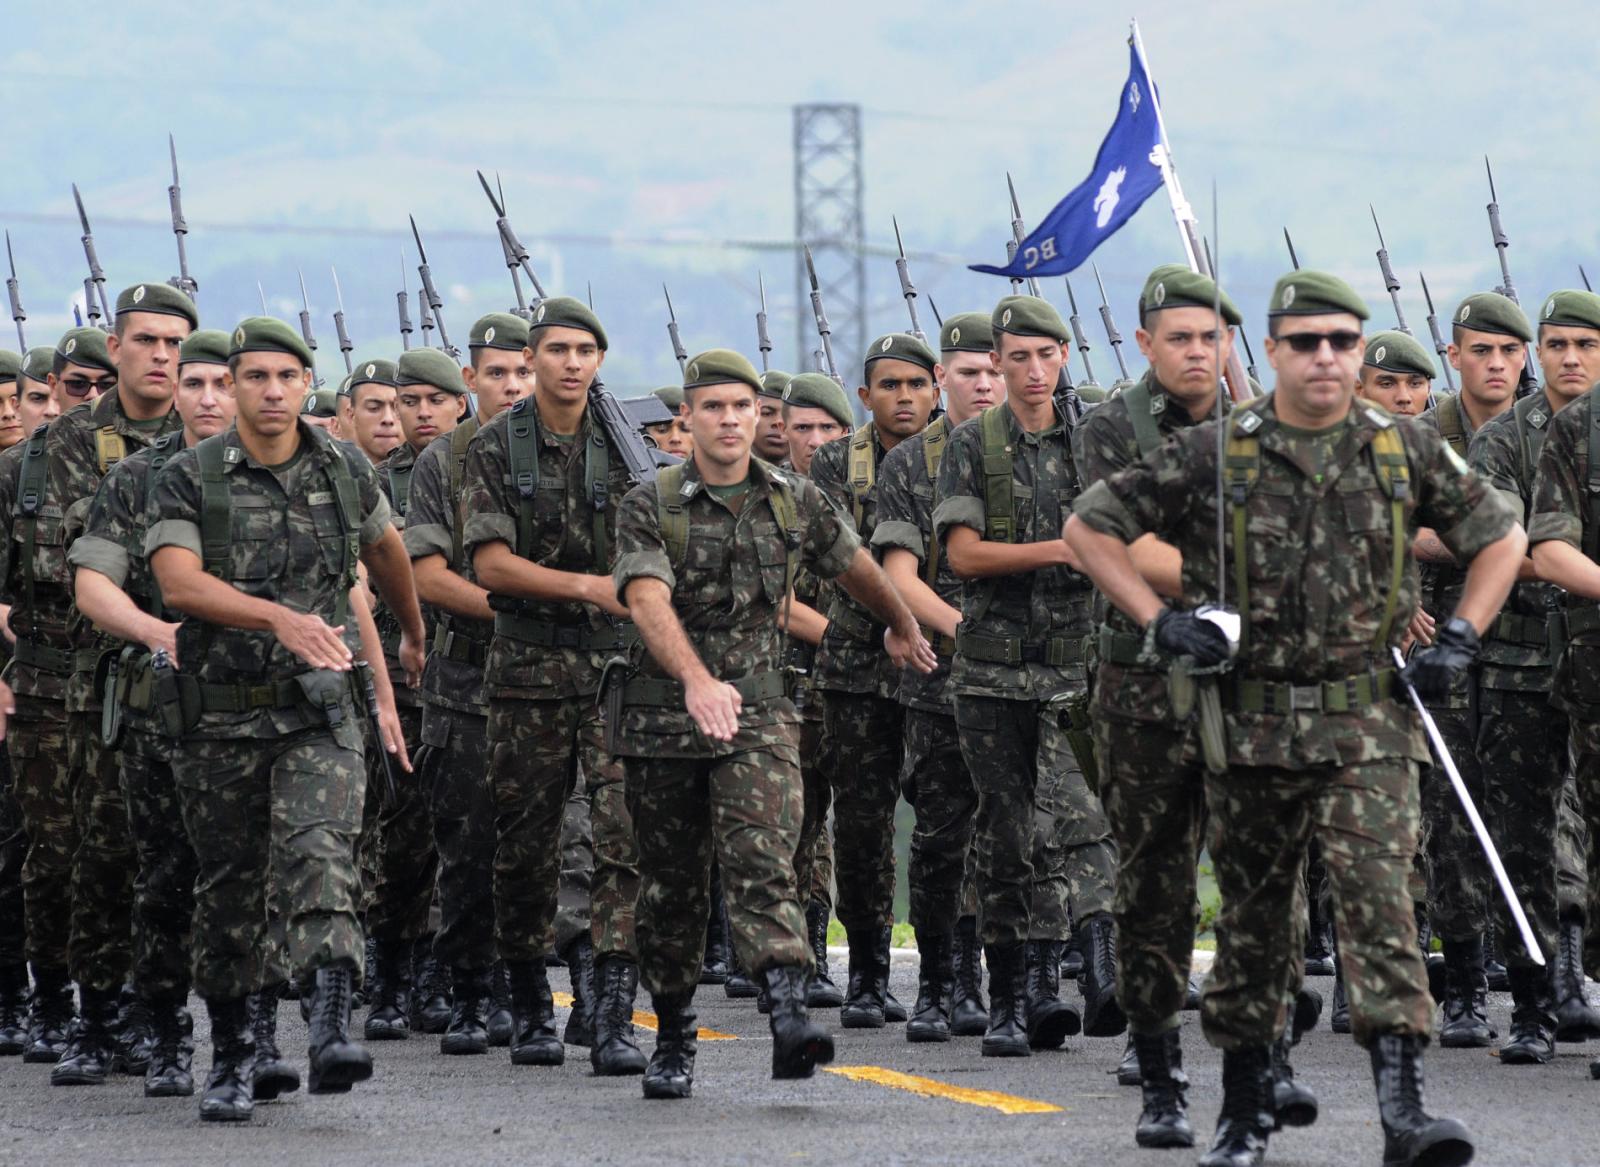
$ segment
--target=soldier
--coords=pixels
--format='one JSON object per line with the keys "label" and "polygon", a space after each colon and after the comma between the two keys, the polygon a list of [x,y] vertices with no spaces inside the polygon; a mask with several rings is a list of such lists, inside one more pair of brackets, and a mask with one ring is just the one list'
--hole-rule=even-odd
{"label": "soldier", "polygon": [[[1550,707],[1550,616],[1560,603],[1559,589],[1531,578],[1516,583],[1506,607],[1485,638],[1478,671],[1478,759],[1485,789],[1484,819],[1495,833],[1498,847],[1543,953],[1553,957],[1558,949],[1558,934],[1567,931],[1562,909],[1581,913],[1575,922],[1580,938],[1582,929],[1581,899],[1575,904],[1558,902],[1558,861],[1564,847],[1550,847],[1560,835],[1564,792],[1568,781],[1568,718]],[[1543,391],[1520,399],[1477,431],[1471,445],[1470,463],[1519,514],[1528,515],[1541,445],[1553,418],[1600,379],[1600,297],[1586,291],[1562,290],[1546,298],[1539,323],[1537,351],[1545,377]],[[1517,930],[1502,906],[1495,917],[1505,948],[1513,1005],[1510,1040],[1498,1050],[1501,1064],[1547,1064],[1553,1057],[1557,1031],[1555,984],[1550,971],[1533,963]],[[1564,1041],[1600,1037],[1600,1016],[1583,999],[1582,940],[1562,935],[1559,940],[1569,982],[1562,997]],[[1491,301],[1484,313],[1497,309],[1508,318],[1507,329],[1526,329],[1526,318],[1516,308]]]}
{"label": "soldier", "polygon": [[696,1033],[692,997],[698,980],[712,854],[722,865],[736,951],[743,966],[764,983],[770,1004],[774,1078],[805,1078],[834,1055],[832,1039],[808,1019],[804,998],[810,960],[792,867],[800,827],[802,795],[794,708],[785,695],[778,616],[802,560],[821,577],[837,578],[887,630],[883,645],[895,663],[930,669],[935,661],[913,618],[844,520],[813,485],[751,457],[760,382],[751,363],[736,353],[715,348],[686,362],[684,390],[695,455],[627,495],[619,522],[615,597],[634,613],[650,658],[607,692],[618,752],[626,758],[628,798],[640,839],[639,951],[659,1022],[658,1041],[643,1083],[646,1098],[683,1098],[691,1092]]}
{"label": "soldier", "polygon": [[[1146,630],[1145,651],[1188,657],[1198,669],[1233,663],[1229,675],[1201,681],[1215,688],[1205,793],[1214,828],[1211,848],[1222,898],[1217,958],[1206,987],[1201,1017],[1208,1042],[1223,1049],[1223,1108],[1205,1167],[1234,1167],[1261,1162],[1274,1121],[1270,1045],[1286,1025],[1283,968],[1301,961],[1296,906],[1306,845],[1317,834],[1331,882],[1356,1040],[1369,1048],[1385,1137],[1385,1163],[1466,1163],[1473,1149],[1465,1127],[1423,1112],[1421,1053],[1432,1015],[1407,882],[1418,822],[1415,767],[1427,750],[1417,722],[1401,702],[1389,653],[1399,644],[1417,598],[1410,567],[1411,531],[1426,522],[1469,567],[1460,605],[1430,647],[1412,659],[1405,681],[1436,694],[1469,665],[1517,571],[1526,542],[1508,507],[1431,431],[1352,404],[1367,307],[1344,282],[1304,269],[1279,279],[1270,300],[1267,354],[1277,376],[1275,393],[1232,412],[1225,467],[1219,467],[1217,421],[1195,426],[1145,459],[1093,486],[1078,502],[1066,536],[1108,598]],[[1169,607],[1140,576],[1127,547],[1148,532],[1172,543],[1182,555],[1182,607]],[[1228,595],[1239,611],[1238,647],[1194,605],[1217,601],[1217,573],[1231,568]],[[1230,479],[1227,563],[1218,564],[1215,540],[1222,473]]]}
{"label": "soldier", "polygon": [[589,793],[596,867],[590,907],[598,989],[591,1064],[597,1074],[642,1074],[646,1063],[633,1038],[631,1014],[638,981],[631,916],[638,881],[632,827],[623,798],[621,765],[605,751],[595,697],[604,660],[632,640],[627,614],[609,583],[618,502],[631,484],[616,442],[587,401],[607,349],[607,337],[594,312],[573,297],[556,297],[541,302],[530,325],[528,364],[534,373],[534,392],[482,427],[468,450],[463,477],[464,546],[497,615],[487,658],[489,775],[496,817],[495,900],[498,945],[511,979],[514,1028],[509,1056],[515,1065],[560,1065],[565,1053],[554,1031],[552,998],[543,963],[555,908],[563,805],[582,773]]}
{"label": "soldier", "polygon": [[[991,313],[995,366],[1006,384],[1006,400],[954,432],[940,469],[934,525],[951,568],[963,582],[961,619],[949,683],[963,758],[979,786],[977,887],[990,977],[990,1017],[982,1048],[984,1056],[1029,1056],[1035,1040],[1056,1045],[1080,1025],[1092,1036],[1119,1035],[1126,1023],[1116,999],[1116,942],[1111,914],[1117,853],[1103,809],[1083,773],[1092,759],[1076,718],[1086,712],[1087,688],[1082,649],[1091,625],[1092,590],[1059,533],[1080,482],[1066,406],[1055,397],[1069,333],[1055,309],[1038,297],[1008,296]],[[1068,902],[1078,918],[1078,943],[1085,957],[1083,1017],[1066,1005],[1041,1012],[1042,1040],[1030,1033],[1027,978],[1034,977],[1034,996],[1049,1000],[1050,970],[1041,964],[1057,956],[1070,929]],[[1036,970],[1027,968],[1026,942],[1035,940]]]}
{"label": "soldier", "polygon": [[[246,997],[261,984],[269,870],[282,910],[288,961],[315,984],[310,1003],[309,1092],[340,1093],[371,1075],[371,1057],[348,1033],[350,1002],[362,958],[355,857],[365,781],[352,679],[354,631],[349,626],[359,558],[405,629],[401,658],[409,674],[421,669],[423,632],[406,557],[375,474],[360,454],[298,420],[303,397],[311,388],[312,353],[297,333],[275,318],[244,319],[230,337],[229,376],[238,409],[234,425],[166,462],[152,487],[145,549],[165,603],[185,616],[177,635],[179,674],[157,667],[154,686],[159,712],[174,742],[172,767],[199,873],[195,886],[194,983],[210,1014],[213,1061],[199,1109],[204,1121],[243,1121],[251,1118],[255,1047]],[[391,702],[380,702],[381,743],[408,768],[397,715]]]}
{"label": "soldier", "polygon": [[[440,1049],[447,1054],[479,1054],[511,1040],[509,1010],[497,1018],[493,900],[494,814],[488,783],[487,701],[483,688],[483,669],[495,619],[486,590],[478,585],[462,545],[462,481],[468,446],[481,426],[526,395],[532,378],[525,359],[528,325],[516,316],[495,312],[476,321],[469,336],[470,365],[460,372],[466,386],[477,393],[479,412],[429,443],[416,458],[403,537],[412,562],[419,597],[434,617],[433,649],[424,670],[422,720],[416,785],[426,801],[438,863],[439,927],[432,954],[451,975],[452,1009]],[[383,985],[401,978],[406,951],[379,947]],[[384,1002],[398,1014],[397,999]]]}
{"label": "soldier", "polygon": [[681,458],[687,457],[689,450],[688,428],[681,416],[683,398],[681,386],[670,385],[657,388],[651,392],[675,416],[668,422],[651,424],[646,427],[647,434],[659,449]]}
{"label": "soldier", "polygon": [[[906,1020],[904,1007],[889,994],[890,952],[894,890],[894,824],[903,760],[903,714],[897,699],[900,672],[882,652],[883,627],[872,620],[860,604],[834,589],[826,606],[827,626],[817,647],[813,690],[822,695],[824,730],[817,766],[833,797],[835,851],[839,893],[836,912],[846,931],[850,950],[849,981],[840,1017],[842,1026],[874,1028]],[[869,546],[876,524],[878,470],[888,451],[924,429],[939,394],[934,379],[935,357],[925,344],[906,333],[891,333],[870,343],[863,364],[863,384],[856,392],[871,418],[847,438],[839,438],[816,451],[809,472],[812,481],[852,524],[860,540]],[[823,823],[808,818],[803,828],[802,848],[823,829]]]}
{"label": "soldier", "polygon": [[15,445],[25,437],[18,410],[18,382],[20,377],[22,359],[20,355],[0,349],[0,452]]}
{"label": "soldier", "polygon": [[376,358],[356,365],[340,390],[338,418],[342,437],[355,443],[374,465],[379,465],[405,441],[396,407],[398,390],[395,361]]}
{"label": "soldier", "polygon": [[783,392],[792,375],[778,370],[769,370],[761,375],[761,388],[759,392],[759,416],[753,454],[775,465],[781,464],[789,454],[783,414]]}
{"label": "soldier", "polygon": [[[101,631],[126,641],[108,685],[110,707],[97,732],[107,733],[106,748],[118,748],[122,788],[138,865],[134,886],[134,985],[151,1016],[154,1040],[144,1087],[147,1097],[192,1095],[190,1021],[185,1007],[190,987],[190,931],[195,873],[194,853],[186,835],[169,757],[171,747],[154,715],[150,654],[162,649],[176,660],[178,624],[156,596],[143,552],[149,487],[156,473],[175,453],[227,428],[235,412],[225,373],[230,341],[227,332],[195,331],[182,341],[177,360],[175,406],[183,426],[109,468],[67,557],[73,568],[76,608]],[[275,1019],[276,994],[255,1020],[258,1049],[276,1040],[270,1022]]]}
{"label": "soldier", "polygon": [[[916,933],[920,963],[918,997],[906,1027],[907,1041],[948,1041],[955,1031],[958,962],[960,967],[961,1030],[981,1034],[984,1019],[974,998],[978,978],[975,921],[961,923],[963,879],[973,838],[978,791],[961,753],[946,687],[960,614],[960,583],[934,541],[932,518],[938,469],[954,428],[997,402],[1003,385],[992,361],[993,338],[987,314],[967,313],[946,318],[940,333],[940,357],[934,373],[948,410],[917,435],[901,441],[885,456],[880,472],[877,525],[871,539],[888,577],[917,617],[941,662],[928,677],[909,671],[901,675],[898,700],[904,710],[902,789],[917,814],[909,854],[910,919]],[[1059,953],[1054,961],[1038,960],[1040,985],[1058,980]],[[1052,992],[1040,997],[1040,1011],[1065,1008]],[[954,955],[958,941],[964,947],[959,963]]]}
{"label": "soldier", "polygon": [[[20,810],[12,790],[9,757],[0,751],[0,1056],[17,1056],[25,1050],[28,979],[24,942],[25,913],[20,875],[28,844]],[[22,357],[0,349],[0,453],[15,446],[25,437],[18,406]],[[0,669],[10,661],[9,642],[0,637]]]}
{"label": "soldier", "polygon": [[1433,358],[1415,338],[1405,333],[1391,330],[1374,333],[1367,341],[1357,388],[1358,396],[1377,404],[1396,416],[1412,417],[1420,415],[1430,405],[1432,380],[1437,374]]}

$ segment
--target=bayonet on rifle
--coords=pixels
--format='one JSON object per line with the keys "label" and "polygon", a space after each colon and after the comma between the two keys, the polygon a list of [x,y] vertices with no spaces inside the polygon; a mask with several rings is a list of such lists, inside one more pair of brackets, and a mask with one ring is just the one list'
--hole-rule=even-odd
{"label": "bayonet on rifle", "polygon": [[1374,209],[1370,203],[1369,207],[1378,237],[1379,245],[1376,255],[1385,284],[1395,312],[1398,331],[1411,336],[1398,295],[1400,284],[1392,268],[1383,235]]}
{"label": "bayonet on rifle", "polygon": [[822,370],[843,388],[843,380],[838,370],[831,343],[831,328],[826,317],[818,280],[811,251],[808,244],[803,246],[806,265],[811,289],[810,296],[813,309],[815,324],[821,344],[825,366]]}
{"label": "bayonet on rifle", "polygon": [[173,136],[169,132],[169,151],[172,175],[172,183],[168,189],[173,234],[176,242],[180,272],[168,281],[170,285],[184,293],[193,301],[197,300],[198,284],[190,275],[186,252],[187,224],[182,211],[180,180]]}
{"label": "bayonet on rifle", "polygon": [[[528,278],[535,294],[536,303],[547,298],[543,286],[531,264],[528,252],[517,237],[506,216],[503,194],[497,199],[480,170],[477,176],[497,216],[496,225],[501,237],[508,267],[519,267]],[[518,298],[521,303],[521,293],[519,285]]]}
{"label": "bayonet on rifle", "polygon": [[685,372],[687,361],[687,353],[682,343],[674,310],[667,287],[663,284],[663,291],[669,313],[668,332],[675,359],[679,366],[681,375]]}
{"label": "bayonet on rifle", "polygon": [[347,375],[353,373],[353,364],[350,355],[353,349],[353,343],[346,330],[344,306],[342,300],[342,292],[337,275],[336,268],[330,267],[335,288],[337,308],[333,314],[339,346],[347,371]]}
{"label": "bayonet on rifle", "polygon": [[1430,291],[1423,273],[1419,270],[1419,283],[1423,292],[1427,309],[1427,320],[1435,349],[1439,357],[1442,370],[1448,389],[1453,392],[1455,387],[1448,357],[1447,347],[1442,337]]}
{"label": "bayonet on rifle", "polygon": [[[315,354],[318,346],[313,333],[308,296],[302,272],[297,269],[297,275],[302,295],[302,308],[299,313],[299,318],[302,335],[308,348]],[[325,384],[324,380],[316,370],[313,359],[313,375],[314,387],[319,389]]]}
{"label": "bayonet on rifle", "polygon": [[928,298],[929,308],[935,318],[937,328],[942,332],[942,318],[930,294]]}
{"label": "bayonet on rifle", "polygon": [[758,347],[761,359],[763,373],[770,371],[770,354],[773,348],[768,329],[768,318],[763,276],[758,269],[758,286],[760,301],[760,307],[756,316],[756,324],[758,336]]}
{"label": "bayonet on rifle", "polygon": [[407,282],[406,277],[406,263],[402,247],[400,255],[402,286],[397,293],[398,324],[402,339],[403,351],[409,351],[413,324],[409,314]]}
{"label": "bayonet on rifle", "polygon": [[19,353],[26,354],[28,350],[25,338],[24,325],[27,315],[20,299],[20,287],[16,272],[9,231],[5,231],[5,239],[9,269],[9,275],[6,282],[12,317],[15,323],[19,345]]}
{"label": "bayonet on rifle", "polygon": [[1083,362],[1086,374],[1086,384],[1098,384],[1094,375],[1089,355],[1090,347],[1083,329],[1070,279],[1063,276],[1069,299],[1070,314],[1069,323]]}
{"label": "bayonet on rifle", "polygon": [[422,291],[438,328],[442,348],[459,364],[461,357],[460,351],[450,341],[442,311],[442,300],[433,281],[431,271],[423,244],[413,216],[409,216],[414,237],[419,249],[419,276],[423,286]]}
{"label": "bayonet on rifle", "polygon": [[109,332],[114,319],[106,296],[105,285],[105,274],[98,259],[92,233],[80,193],[74,182],[72,190],[83,233],[81,239],[90,276],[86,282],[86,311],[91,323]]}
{"label": "bayonet on rifle", "polygon": [[1122,338],[1115,325],[1104,285],[1096,264],[1091,264],[1101,298],[1100,313],[1107,336],[1108,342],[1112,348],[1123,380],[1129,380],[1129,373],[1121,351]]}
{"label": "bayonet on rifle", "polygon": [[1291,237],[1287,227],[1283,227],[1283,234],[1284,238],[1290,257],[1293,270],[1300,270],[1300,263]]}
{"label": "bayonet on rifle", "polygon": [[[1011,175],[1007,172],[1007,182],[1012,216],[1011,223],[1013,243],[1008,249],[1008,260],[1015,258],[1016,251],[1026,237],[1026,229],[1022,218]],[[1036,279],[1030,276],[1026,280],[1030,295],[1037,297],[1042,296]],[[1016,287],[1017,281],[1013,279],[1013,286]]]}
{"label": "bayonet on rifle", "polygon": [[1490,159],[1485,155],[1485,164],[1491,198],[1486,208],[1490,222],[1493,244],[1496,249],[1502,276],[1502,285],[1499,291],[1512,301],[1520,304],[1509,269],[1507,255],[1509,240],[1502,226]]}
{"label": "bayonet on rifle", "polygon": [[910,333],[925,344],[927,339],[920,326],[915,305],[917,291],[909,276],[908,262],[898,226],[897,218],[892,217],[896,239],[898,255],[895,264],[902,292],[909,314],[911,326]]}
{"label": "bayonet on rifle", "polygon": [[1584,265],[1580,264],[1579,266],[1580,277],[1584,285],[1585,289],[1592,292],[1593,289],[1585,270]]}

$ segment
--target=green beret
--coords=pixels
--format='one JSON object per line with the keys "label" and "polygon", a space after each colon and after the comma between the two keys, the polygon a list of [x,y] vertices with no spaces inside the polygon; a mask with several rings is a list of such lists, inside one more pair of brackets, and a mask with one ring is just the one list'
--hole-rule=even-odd
{"label": "green beret", "polygon": [[677,413],[683,404],[684,396],[682,387],[677,385],[668,385],[657,388],[651,392],[673,413]]}
{"label": "green beret", "polygon": [[395,382],[397,386],[427,385],[462,397],[468,392],[460,369],[448,354],[434,348],[421,348],[404,352],[395,366]]}
{"label": "green beret", "polygon": [[[301,413],[324,419],[336,417],[338,393],[332,386],[325,385],[320,388],[313,388],[303,399]],[[265,351],[263,350],[246,350],[250,351]]]}
{"label": "green beret", "polygon": [[1547,298],[1542,308],[1538,323],[1600,330],[1600,295],[1587,291],[1570,289],[1553,292]]}
{"label": "green beret", "polygon": [[715,384],[742,383],[749,385],[758,395],[763,390],[760,377],[749,360],[739,353],[726,349],[710,349],[693,357],[686,363],[684,377],[684,390]]}
{"label": "green beret", "polygon": [[993,332],[989,315],[977,312],[968,312],[951,316],[945,320],[940,330],[939,345],[941,353],[960,351],[989,353],[994,349]]}
{"label": "green beret", "polygon": [[761,374],[762,388],[759,395],[782,399],[784,389],[791,378],[791,374],[777,370],[769,370]]}
{"label": "green beret", "polygon": [[22,358],[21,371],[21,379],[29,379],[44,384],[51,371],[54,357],[54,349],[50,346],[41,345],[29,349]]}
{"label": "green beret", "polygon": [[1438,375],[1432,356],[1424,346],[1413,337],[1396,330],[1379,331],[1368,339],[1365,350],[1364,365],[1400,374],[1416,374],[1432,379]]}
{"label": "green beret", "polygon": [[225,331],[212,329],[194,331],[181,342],[179,366],[192,363],[201,363],[227,365],[229,357],[230,337]]}
{"label": "green beret", "polygon": [[[1169,308],[1186,307],[1213,308],[1219,303],[1217,286],[1211,278],[1178,264],[1165,264],[1154,269],[1147,278],[1138,301],[1140,324],[1144,325],[1150,313]],[[1224,291],[1220,296],[1220,311],[1223,321],[1229,326],[1238,326],[1242,321],[1242,315]]]}
{"label": "green beret", "polygon": [[469,336],[469,350],[484,347],[514,351],[520,351],[527,346],[529,327],[526,321],[510,313],[494,312],[481,317],[473,324]]}
{"label": "green beret", "polygon": [[909,333],[895,332],[878,337],[868,347],[863,361],[864,377],[870,377],[869,369],[874,362],[885,359],[901,360],[923,368],[932,376],[937,359],[925,343]]}
{"label": "green beret", "polygon": [[0,350],[0,383],[13,382],[19,379],[22,363],[22,358],[19,354],[6,350]]}
{"label": "green beret", "polygon": [[534,310],[532,321],[528,325],[531,345],[533,332],[548,327],[564,327],[589,331],[595,338],[599,348],[604,352],[608,347],[607,337],[596,315],[588,306],[576,298],[563,296],[550,298],[541,302]]}
{"label": "green beret", "polygon": [[1327,273],[1303,269],[1288,273],[1279,279],[1274,287],[1269,303],[1268,316],[1311,316],[1349,313],[1364,321],[1369,318],[1369,310],[1359,295],[1342,279]]}
{"label": "green beret", "polygon": [[117,316],[130,312],[144,312],[176,316],[186,319],[192,330],[200,325],[196,304],[187,295],[163,282],[154,282],[134,285],[123,290],[116,299],[114,310]]}
{"label": "green beret", "polygon": [[264,316],[252,316],[241,321],[233,332],[229,358],[245,353],[256,352],[274,352],[292,356],[299,360],[304,368],[314,368],[313,355],[300,334],[288,324],[275,318]]}
{"label": "green beret", "polygon": [[1074,392],[1083,404],[1097,404],[1107,399],[1108,391],[1097,382],[1086,379],[1074,386]]}
{"label": "green beret", "polygon": [[843,389],[829,377],[820,373],[803,373],[793,377],[785,388],[783,400],[786,405],[797,408],[818,408],[824,410],[847,429],[854,427],[855,419],[848,400]]}
{"label": "green beret", "polygon": [[991,327],[994,332],[1006,332],[1016,336],[1049,338],[1063,344],[1067,343],[1069,332],[1055,307],[1042,298],[1023,295],[1012,295],[1004,298],[996,305],[991,317]]}
{"label": "green beret", "polygon": [[1533,341],[1533,331],[1522,309],[1506,296],[1493,292],[1480,292],[1466,297],[1458,306],[1452,317],[1452,324],[1472,331],[1511,336],[1526,343]]}
{"label": "green beret", "polygon": [[340,396],[349,396],[356,386],[367,383],[375,383],[393,387],[398,386],[396,362],[383,358],[376,358],[357,363],[341,384],[338,391]]}
{"label": "green beret", "polygon": [[115,374],[116,368],[109,358],[106,342],[107,334],[96,327],[85,326],[71,329],[64,333],[57,343],[51,369],[56,370],[66,363],[98,369]]}

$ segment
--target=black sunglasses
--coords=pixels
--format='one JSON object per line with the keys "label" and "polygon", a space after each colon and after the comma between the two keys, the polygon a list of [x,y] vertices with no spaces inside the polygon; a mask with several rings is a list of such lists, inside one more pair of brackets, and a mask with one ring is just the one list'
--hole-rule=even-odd
{"label": "black sunglasses", "polygon": [[1299,354],[1312,354],[1318,351],[1325,340],[1333,351],[1341,353],[1349,352],[1355,349],[1362,339],[1360,332],[1345,330],[1340,330],[1329,333],[1306,332],[1280,335],[1277,339],[1289,345],[1292,350]]}
{"label": "black sunglasses", "polygon": [[92,392],[105,393],[116,387],[116,377],[107,377],[96,380],[75,376],[64,378],[62,382],[63,391],[69,396],[76,398],[86,397]]}

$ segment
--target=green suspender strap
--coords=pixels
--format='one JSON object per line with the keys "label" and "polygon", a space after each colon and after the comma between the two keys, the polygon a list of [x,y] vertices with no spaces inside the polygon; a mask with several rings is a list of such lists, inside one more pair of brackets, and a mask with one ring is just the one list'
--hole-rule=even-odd
{"label": "green suspender strap", "polygon": [[1583,523],[1584,529],[1583,543],[1585,553],[1591,560],[1600,561],[1600,410],[1596,409],[1597,399],[1595,392],[1591,391],[1583,403],[1589,412],[1587,451],[1587,505]]}
{"label": "green suspender strap", "polygon": [[658,523],[669,561],[675,572],[681,569],[686,559],[688,532],[688,518],[682,493],[684,478],[684,465],[680,463],[660,468],[657,474],[656,486],[658,499]]}
{"label": "green suspender strap", "polygon": [[855,431],[850,442],[848,467],[850,488],[852,495],[852,513],[856,529],[859,534],[863,520],[865,499],[874,486],[876,467],[872,423],[868,422]]}
{"label": "green suspender strap", "polygon": [[[939,469],[948,443],[949,429],[948,415],[942,415],[927,426],[922,435],[924,463],[929,482],[936,486]],[[939,544],[930,529],[928,536],[923,577],[929,588],[935,587],[939,569]]]}
{"label": "green suspender strap", "polygon": [[326,471],[331,481],[340,523],[343,548],[340,567],[341,582],[332,623],[337,627],[347,623],[349,590],[358,582],[357,564],[359,556],[360,509],[355,481],[343,456],[331,442],[326,442],[322,450]]}
{"label": "green suspender strap", "polygon": [[1247,505],[1249,494],[1260,474],[1260,445],[1257,433],[1263,423],[1261,413],[1243,409],[1229,430],[1224,460],[1224,470],[1228,487],[1232,529],[1234,590],[1233,601],[1240,615],[1239,648],[1242,653],[1248,646],[1250,627],[1247,544]]}
{"label": "green suspender strap", "polygon": [[794,583],[797,572],[798,555],[801,543],[800,525],[797,505],[793,491],[780,471],[772,475],[769,493],[769,504],[776,520],[784,535],[786,556],[783,607],[783,627],[788,627],[792,609]]}
{"label": "green suspender strap", "polygon": [[1159,425],[1160,419],[1167,406],[1167,399],[1164,394],[1158,397],[1152,394],[1146,380],[1140,380],[1124,390],[1121,395],[1127,410],[1140,456],[1144,456],[1160,446],[1162,441]]}
{"label": "green suspender strap", "polygon": [[533,550],[534,499],[538,480],[538,441],[536,419],[530,398],[523,398],[512,406],[506,436],[508,460],[513,486],[518,496],[518,504],[515,551],[520,557],[529,558]]}
{"label": "green suspender strap", "polygon": [[464,552],[463,537],[464,514],[461,494],[464,477],[464,464],[470,442],[478,431],[480,424],[476,416],[463,421],[451,432],[450,439],[449,460],[447,465],[449,500],[453,509],[452,546],[450,565],[453,569],[461,564]]}
{"label": "green suspender strap", "polygon": [[223,433],[202,440],[196,447],[201,485],[201,533],[203,566],[206,572],[225,581],[231,580],[231,495],[224,475],[226,450]]}
{"label": "green suspender strap", "polygon": [[46,429],[42,424],[27,441],[20,468],[16,511],[22,536],[22,554],[21,565],[23,590],[30,621],[35,623],[30,635],[37,630],[37,608],[35,600],[35,560],[37,549],[37,524],[43,505],[47,482]]}
{"label": "green suspender strap", "polygon": [[1468,453],[1469,441],[1458,395],[1452,394],[1441,397],[1436,410],[1436,418],[1441,434],[1449,446],[1464,460]]}
{"label": "green suspender strap", "polygon": [[606,534],[605,514],[608,503],[609,450],[605,428],[593,414],[585,413],[590,432],[585,447],[585,488],[593,515],[593,537],[597,569],[604,571],[608,564],[608,542]]}
{"label": "green suspender strap", "polygon": [[[152,443],[145,476],[145,495],[146,501],[153,495],[157,473],[175,454],[184,448],[183,430],[169,432]],[[159,582],[150,570],[149,614],[163,619],[165,612]]]}
{"label": "green suspender strap", "polygon": [[[996,542],[1012,543],[1016,541],[1017,529],[1015,510],[1014,464],[1007,423],[1007,405],[1002,402],[985,410],[979,417],[985,510],[984,539]],[[973,617],[975,621],[984,617],[992,603],[1000,577],[992,577],[967,586],[977,588]]]}
{"label": "green suspender strap", "polygon": [[415,464],[414,460],[404,467],[390,466],[386,470],[395,512],[403,518],[407,513],[409,501],[409,491]]}
{"label": "green suspender strap", "polygon": [[1381,620],[1372,642],[1374,655],[1384,653],[1396,614],[1399,594],[1403,584],[1408,544],[1405,523],[1405,507],[1411,496],[1409,477],[1409,463],[1401,436],[1392,419],[1383,417],[1372,441],[1371,446],[1380,485],[1390,501],[1391,525],[1391,572]]}

